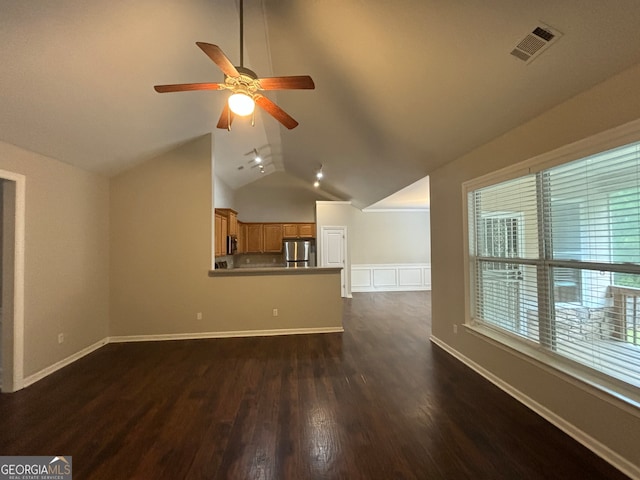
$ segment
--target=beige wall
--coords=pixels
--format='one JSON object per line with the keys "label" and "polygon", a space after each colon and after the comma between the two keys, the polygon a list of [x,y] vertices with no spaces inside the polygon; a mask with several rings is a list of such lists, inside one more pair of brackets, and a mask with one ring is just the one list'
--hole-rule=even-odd
{"label": "beige wall", "polygon": [[458,334],[453,334],[453,324],[463,324],[465,317],[465,305],[463,279],[463,239],[462,182],[513,164],[635,119],[640,118],[640,66],[636,66],[581,94],[484,146],[431,173],[431,184],[433,335],[529,397],[640,468],[640,417],[631,411],[602,400],[590,391],[577,387],[462,329],[458,329]]}
{"label": "beige wall", "polygon": [[235,194],[234,190],[230,187],[221,179],[217,176],[214,176],[214,199],[213,201],[216,208],[230,208],[235,210]]}
{"label": "beige wall", "polygon": [[[211,136],[207,135],[138,166],[113,178],[111,184],[111,313],[110,335],[117,336],[226,332],[278,329],[335,328],[342,325],[342,301],[339,296],[339,275],[222,277],[212,278],[207,275],[211,260]],[[279,317],[272,317],[272,308],[279,308]],[[204,315],[201,321],[196,318],[198,311]]]}
{"label": "beige wall", "polygon": [[[412,212],[364,212],[346,202],[319,201],[316,205],[317,233],[319,237],[322,226],[334,227],[339,226],[347,226],[347,284],[350,293],[350,271],[352,265],[369,264],[430,263],[430,225],[429,212],[420,211]],[[322,245],[319,239],[318,259],[320,259]]]}
{"label": "beige wall", "polygon": [[351,243],[352,252],[351,259],[352,264],[395,264],[418,263],[430,263],[430,230],[429,211],[365,212],[354,208],[354,212],[352,216]]}
{"label": "beige wall", "polygon": [[283,172],[275,172],[261,179],[236,190],[235,195],[235,202],[239,220],[246,222],[315,222],[315,202],[323,197],[309,189],[306,185],[302,185],[300,180]]}
{"label": "beige wall", "polygon": [[321,226],[352,226],[354,222],[353,217],[356,213],[357,209],[348,202],[334,201],[318,201],[316,205],[317,229]]}
{"label": "beige wall", "polygon": [[[318,247],[317,257],[320,264],[322,244],[321,237],[321,227],[347,227],[347,256],[345,281],[347,286],[347,295],[351,296],[351,265],[368,264],[387,264],[430,263],[430,225],[429,212],[364,212],[353,206],[349,202],[331,201],[317,201],[316,208]],[[398,241],[403,245],[400,249]]]}
{"label": "beige wall", "polygon": [[[109,259],[109,194],[108,179],[0,141],[0,169],[24,175],[26,179],[24,353],[24,375],[27,377],[61,360],[106,337],[108,331],[109,311],[108,263]],[[58,333],[64,333],[64,343],[58,344]]]}

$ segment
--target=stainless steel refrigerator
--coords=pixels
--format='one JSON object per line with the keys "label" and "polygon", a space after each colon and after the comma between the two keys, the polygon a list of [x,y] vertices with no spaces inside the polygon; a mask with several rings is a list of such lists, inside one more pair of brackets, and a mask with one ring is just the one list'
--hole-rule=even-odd
{"label": "stainless steel refrigerator", "polygon": [[284,247],[283,249],[285,260],[287,267],[304,267],[315,266],[315,244],[314,240],[306,240],[288,239],[283,241]]}

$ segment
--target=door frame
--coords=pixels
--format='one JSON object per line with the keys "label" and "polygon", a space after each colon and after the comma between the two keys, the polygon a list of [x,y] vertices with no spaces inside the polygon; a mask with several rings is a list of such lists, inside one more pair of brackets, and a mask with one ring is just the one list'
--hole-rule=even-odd
{"label": "door frame", "polygon": [[[3,289],[3,325],[2,333],[3,351],[2,355],[4,359],[10,359],[12,364],[10,369],[3,368],[2,392],[14,392],[24,387],[24,321],[25,237],[26,201],[26,176],[12,172],[0,169],[0,179],[14,183],[13,185],[5,183],[3,187],[3,204],[6,205],[7,197],[15,210],[13,228],[13,263],[13,270],[6,272],[10,265],[3,262],[3,285],[5,279],[11,279],[12,292],[4,294],[8,289]],[[8,344],[12,353],[6,354],[4,349]],[[12,335],[6,339],[6,332],[12,331]],[[6,229],[3,229],[3,236],[7,236]],[[7,218],[3,218],[3,222],[7,226]]]}
{"label": "door frame", "polygon": [[342,231],[343,237],[342,250],[343,248],[343,268],[341,272],[341,297],[352,298],[351,289],[351,283],[348,242],[348,227],[344,225],[337,226],[323,225],[320,228],[319,244],[321,264],[324,266],[325,251],[324,238],[325,232],[331,230],[338,230]]}

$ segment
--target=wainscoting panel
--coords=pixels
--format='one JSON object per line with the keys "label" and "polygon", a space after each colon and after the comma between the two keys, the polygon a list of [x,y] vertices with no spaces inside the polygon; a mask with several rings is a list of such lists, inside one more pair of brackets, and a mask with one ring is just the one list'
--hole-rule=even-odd
{"label": "wainscoting panel", "polygon": [[398,285],[398,274],[397,269],[393,268],[375,268],[372,270],[373,274],[373,284],[374,288],[381,288],[394,287]]}
{"label": "wainscoting panel", "polygon": [[431,290],[431,268],[430,264],[360,264],[351,266],[351,286],[352,292],[395,291],[408,291]]}

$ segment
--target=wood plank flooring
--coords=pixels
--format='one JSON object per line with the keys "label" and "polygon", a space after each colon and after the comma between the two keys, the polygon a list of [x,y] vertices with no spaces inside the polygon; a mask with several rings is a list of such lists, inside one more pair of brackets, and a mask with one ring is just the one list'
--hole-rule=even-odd
{"label": "wood plank flooring", "polygon": [[0,395],[0,455],[73,455],[74,479],[550,479],[619,479],[628,478],[428,341],[430,326],[430,292],[358,293],[345,302],[345,334],[334,334],[122,344],[111,344],[22,391]]}

